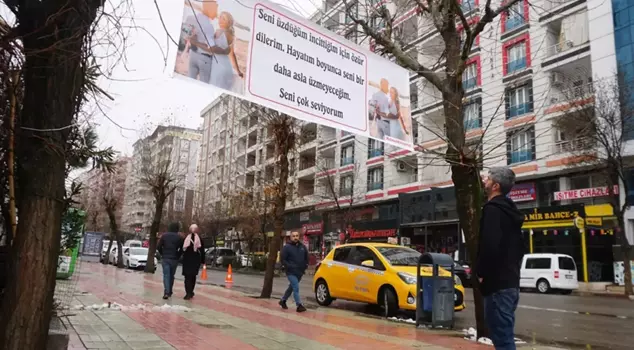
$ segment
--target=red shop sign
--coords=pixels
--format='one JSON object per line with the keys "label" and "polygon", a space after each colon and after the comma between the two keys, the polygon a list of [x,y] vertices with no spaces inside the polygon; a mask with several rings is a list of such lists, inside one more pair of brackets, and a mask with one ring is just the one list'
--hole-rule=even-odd
{"label": "red shop sign", "polygon": [[388,229],[386,230],[376,230],[358,231],[354,231],[350,233],[350,238],[369,238],[388,237],[392,237],[396,236],[396,229]]}
{"label": "red shop sign", "polygon": [[318,222],[320,223],[311,223],[302,225],[302,233],[306,235],[317,234],[321,234],[323,231],[323,222]]}
{"label": "red shop sign", "polygon": [[508,197],[515,202],[532,201],[536,200],[536,196],[535,185],[534,183],[524,183],[522,184],[518,184],[513,187],[509,193]]}

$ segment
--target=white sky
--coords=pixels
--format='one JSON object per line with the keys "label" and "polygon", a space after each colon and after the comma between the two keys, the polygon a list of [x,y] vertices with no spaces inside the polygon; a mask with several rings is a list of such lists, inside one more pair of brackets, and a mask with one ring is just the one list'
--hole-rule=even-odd
{"label": "white sky", "polygon": [[[131,145],[141,136],[158,124],[169,120],[178,125],[195,128],[203,124],[199,114],[202,109],[219,95],[192,83],[179,79],[172,78],[172,74],[177,47],[169,40],[169,52],[166,63],[163,58],[168,48],[168,37],[162,25],[153,0],[138,0],[133,2],[135,26],[145,29],[130,29],[127,35],[126,52],[126,62],[117,64],[108,78],[104,77],[100,81],[100,86],[114,97],[114,102],[103,101],[101,105],[108,117],[97,111],[93,120],[97,127],[102,145],[111,146],[125,154],[131,154]],[[157,0],[161,13],[171,36],[178,41],[184,1],[175,0]],[[290,10],[307,17],[316,10],[316,5],[321,6],[321,0],[273,0]],[[112,57],[102,61],[103,69],[114,66]],[[220,9],[223,1],[236,1],[234,0],[218,0]]]}

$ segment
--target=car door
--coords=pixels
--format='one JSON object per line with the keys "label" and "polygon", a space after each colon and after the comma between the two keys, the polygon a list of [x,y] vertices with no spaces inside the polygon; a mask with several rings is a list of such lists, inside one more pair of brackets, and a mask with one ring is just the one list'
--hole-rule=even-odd
{"label": "car door", "polygon": [[333,255],[333,259],[324,262],[321,267],[325,269],[324,278],[325,279],[332,297],[343,299],[349,299],[352,294],[350,289],[353,285],[349,282],[351,273],[349,270],[350,267],[347,261],[349,255],[352,250],[352,247],[336,247]]}
{"label": "car door", "polygon": [[[379,289],[383,282],[383,276],[385,268],[380,260],[374,252],[369,247],[361,246],[356,246],[353,250],[348,258],[350,265],[354,266],[354,270],[350,282],[352,286],[351,290],[353,294],[353,299],[357,301],[372,303],[376,303]],[[370,267],[361,265],[365,261],[373,261],[374,266]]]}

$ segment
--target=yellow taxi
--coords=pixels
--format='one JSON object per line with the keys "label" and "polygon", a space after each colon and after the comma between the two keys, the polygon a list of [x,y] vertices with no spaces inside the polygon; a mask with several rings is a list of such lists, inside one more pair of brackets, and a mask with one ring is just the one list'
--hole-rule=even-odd
{"label": "yellow taxi", "polygon": [[[408,310],[416,310],[416,269],[420,253],[410,248],[391,244],[373,243],[353,243],[338,246],[333,249],[317,267],[313,281],[313,288],[317,302],[322,306],[328,306],[336,299],[340,299],[379,305],[383,307],[386,316],[390,317],[395,315],[399,309]],[[455,292],[454,299],[455,311],[462,311],[465,307],[464,300],[465,290],[459,278],[455,275]],[[421,267],[421,276],[432,276],[432,267]],[[439,275],[444,276],[451,276],[450,271],[440,268]]]}

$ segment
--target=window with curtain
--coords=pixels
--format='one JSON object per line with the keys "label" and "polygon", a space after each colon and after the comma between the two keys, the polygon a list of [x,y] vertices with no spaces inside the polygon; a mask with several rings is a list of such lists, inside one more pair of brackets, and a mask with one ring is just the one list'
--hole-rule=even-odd
{"label": "window with curtain", "polygon": [[463,118],[464,128],[465,132],[482,127],[481,126],[480,117],[480,103],[476,102],[473,102],[468,104],[464,105],[463,110]]}
{"label": "window with curtain", "polygon": [[383,167],[378,167],[374,168],[368,169],[368,176],[367,187],[368,191],[378,190],[383,189]]}
{"label": "window with curtain", "polygon": [[373,139],[369,139],[368,144],[368,158],[372,158],[380,156],[384,154],[384,143],[380,141]]}
{"label": "window with curtain", "polygon": [[524,2],[525,1],[521,0],[511,6],[507,12],[507,17],[505,23],[505,31],[509,31],[519,27],[525,23]]}
{"label": "window with curtain", "polygon": [[507,74],[510,74],[526,68],[527,64],[526,57],[526,42],[522,41],[507,48]]}
{"label": "window with curtain", "polygon": [[350,146],[345,146],[341,148],[341,166],[352,164],[354,163],[354,146],[352,145],[348,145]]}
{"label": "window with curtain", "polygon": [[353,179],[352,175],[345,175],[347,176],[342,176],[340,180],[340,196],[348,196],[352,194],[353,184]]}
{"label": "window with curtain", "polygon": [[530,84],[527,84],[507,91],[507,119],[509,119],[529,113],[533,113],[533,99]]}
{"label": "window with curtain", "polygon": [[463,87],[466,91],[467,90],[477,87],[477,63],[473,63],[469,64],[465,69],[463,73],[462,79]]}
{"label": "window with curtain", "polygon": [[508,153],[507,158],[508,164],[513,164],[531,161],[535,159],[534,128],[532,127],[527,130],[519,130],[509,133],[507,140]]}

